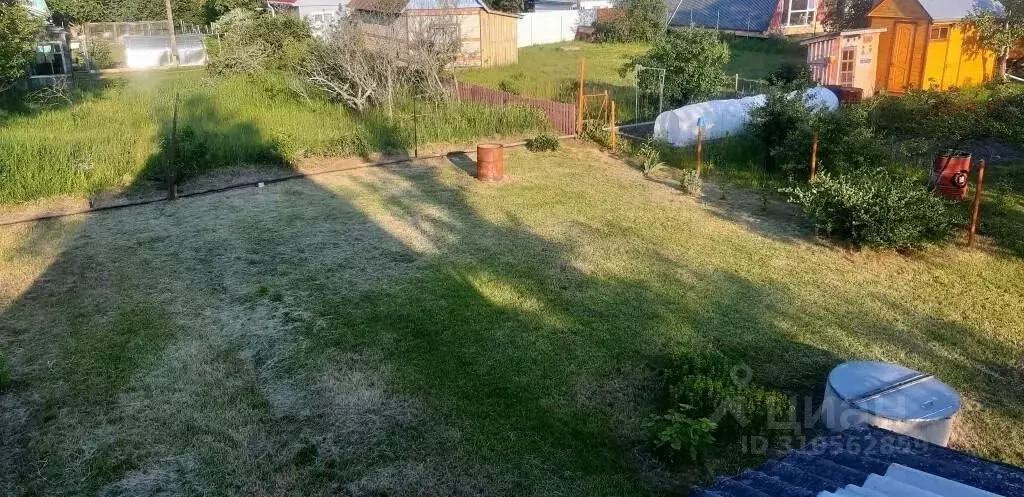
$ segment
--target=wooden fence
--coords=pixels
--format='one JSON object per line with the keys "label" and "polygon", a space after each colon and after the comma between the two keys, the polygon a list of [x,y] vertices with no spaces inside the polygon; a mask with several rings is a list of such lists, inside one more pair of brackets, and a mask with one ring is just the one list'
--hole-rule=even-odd
{"label": "wooden fence", "polygon": [[468,83],[458,83],[458,96],[461,101],[469,101],[497,107],[512,106],[521,106],[534,108],[543,111],[551,121],[557,131],[564,135],[576,134],[576,119],[577,109],[575,105],[540,99],[525,97]]}

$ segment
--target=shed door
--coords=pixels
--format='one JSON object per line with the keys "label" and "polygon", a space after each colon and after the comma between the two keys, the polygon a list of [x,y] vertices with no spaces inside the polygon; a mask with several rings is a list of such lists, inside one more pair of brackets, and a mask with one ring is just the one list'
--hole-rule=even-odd
{"label": "shed door", "polygon": [[902,23],[896,23],[893,37],[892,58],[889,73],[889,79],[887,88],[889,92],[904,93],[908,87],[916,26],[912,24]]}

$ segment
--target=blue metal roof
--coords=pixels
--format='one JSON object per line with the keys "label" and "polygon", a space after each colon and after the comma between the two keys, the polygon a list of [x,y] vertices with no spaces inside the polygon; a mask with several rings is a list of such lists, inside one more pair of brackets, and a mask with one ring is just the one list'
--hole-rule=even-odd
{"label": "blue metal roof", "polygon": [[950,21],[963,19],[977,8],[991,10],[1001,10],[1001,5],[993,0],[917,0],[927,12],[932,19],[936,21]]}
{"label": "blue metal roof", "polygon": [[827,438],[754,470],[749,470],[733,478],[719,478],[709,489],[695,490],[692,497],[816,497],[822,492],[834,492],[848,485],[863,486],[871,474],[884,475],[894,463],[1002,496],[1024,496],[1024,469],[984,460],[959,452],[877,428],[862,425]]}
{"label": "blue metal roof", "polygon": [[680,0],[665,0],[668,14],[676,13],[670,24],[674,26],[688,26],[692,24],[698,26],[740,31],[765,32],[769,30],[770,24],[778,5],[778,0]]}

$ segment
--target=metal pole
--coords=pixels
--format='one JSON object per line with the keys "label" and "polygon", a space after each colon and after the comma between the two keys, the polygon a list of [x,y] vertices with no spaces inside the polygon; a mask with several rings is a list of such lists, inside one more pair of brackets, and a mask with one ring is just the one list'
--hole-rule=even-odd
{"label": "metal pole", "polygon": [[666,75],[666,70],[661,68],[660,73],[661,79],[660,77],[659,98],[659,107],[658,112],[659,116],[662,113],[664,104],[664,90]]}
{"label": "metal pole", "polygon": [[[672,14],[668,19],[666,23],[666,31],[668,30],[675,18],[681,6],[683,0],[679,0]],[[691,23],[692,21],[692,10],[691,12]]]}
{"label": "metal pole", "polygon": [[171,65],[174,66],[178,65],[180,61],[175,31],[175,27],[171,4],[171,0],[165,0],[165,5],[167,17],[167,21],[170,32],[169,34],[170,46],[170,51]]}
{"label": "metal pole", "polygon": [[413,95],[413,109],[414,131],[414,158],[419,158],[418,147],[418,106],[418,100],[416,97],[415,92]]}
{"label": "metal pole", "polygon": [[814,180],[816,176],[817,162],[818,151],[819,143],[819,133],[815,132],[813,136],[812,143],[812,149],[810,171],[810,180]]}
{"label": "metal pole", "polygon": [[970,228],[968,243],[968,247],[972,247],[974,246],[977,229],[979,223],[981,202],[983,190],[983,185],[986,162],[985,160],[981,160],[979,166],[979,171],[975,195],[972,208],[972,218]]}
{"label": "metal pole", "polygon": [[176,186],[177,180],[177,159],[176,155],[177,147],[177,126],[179,111],[180,94],[176,94],[175,99],[170,140],[169,141],[167,153],[167,173],[166,177],[167,185],[167,200],[173,201],[177,199],[177,190]]}
{"label": "metal pole", "polygon": [[636,122],[641,122],[642,118],[640,111],[640,101],[639,97],[640,87],[640,74],[643,68],[644,67],[640,65],[636,65],[635,72],[636,70],[635,95],[635,105],[634,110]]}

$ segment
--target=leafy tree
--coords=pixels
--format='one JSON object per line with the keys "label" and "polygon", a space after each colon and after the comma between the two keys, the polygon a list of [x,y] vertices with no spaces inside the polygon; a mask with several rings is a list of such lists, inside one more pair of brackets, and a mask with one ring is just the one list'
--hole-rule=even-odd
{"label": "leafy tree", "polygon": [[[159,0],[49,0],[49,5],[55,21],[60,24],[108,21],[125,21],[160,20],[166,17],[165,3]],[[175,19],[192,24],[205,24],[214,21],[227,12],[236,8],[256,8],[263,4],[260,0],[172,0],[172,8]]]}
{"label": "leafy tree", "polygon": [[964,20],[964,24],[971,30],[976,38],[978,47],[993,51],[997,57],[997,73],[1003,80],[1007,79],[1009,59],[1015,48],[1024,46],[1024,0],[1002,0],[1003,9],[1000,13],[992,9],[979,6]]}
{"label": "leafy tree", "polygon": [[255,10],[264,4],[259,0],[206,0],[202,5],[204,21],[209,22],[214,22],[231,10],[240,9],[244,9]]}
{"label": "leafy tree", "polygon": [[11,0],[0,0],[0,93],[8,90],[16,83],[26,76],[28,68],[33,56],[35,41],[42,27],[42,21],[28,13],[27,9],[19,2]]}
{"label": "leafy tree", "polygon": [[487,0],[486,2],[489,8],[502,12],[515,13],[524,12],[524,0]]}
{"label": "leafy tree", "polygon": [[625,74],[633,70],[636,65],[666,69],[665,90],[665,99],[673,105],[686,104],[708,96],[721,88],[726,79],[724,68],[730,58],[730,48],[714,31],[690,28],[671,31],[665,36],[656,41],[646,54],[633,58],[620,72]]}
{"label": "leafy tree", "polygon": [[596,23],[595,27],[602,41],[623,42],[652,42],[662,37],[667,28],[667,10],[666,3],[662,0],[623,0],[616,5],[622,14],[609,21]]}
{"label": "leafy tree", "polygon": [[867,14],[877,2],[874,0],[824,0],[824,24],[827,30],[834,32],[851,29],[867,27],[868,23]]}

